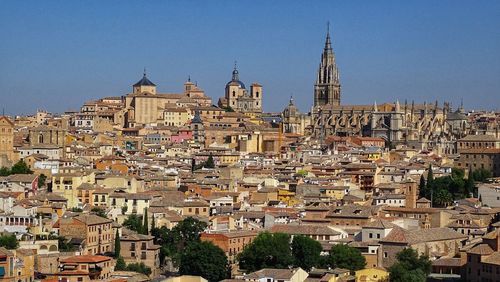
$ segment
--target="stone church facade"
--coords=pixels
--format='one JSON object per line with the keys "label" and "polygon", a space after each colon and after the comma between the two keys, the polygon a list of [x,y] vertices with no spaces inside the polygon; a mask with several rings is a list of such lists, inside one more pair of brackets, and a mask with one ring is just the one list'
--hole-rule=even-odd
{"label": "stone church facade", "polygon": [[[363,105],[341,105],[341,86],[339,72],[336,62],[331,39],[329,32],[327,32],[325,45],[323,50],[314,88],[314,104],[310,116],[310,125],[303,127],[300,122],[299,116],[305,117],[290,105],[282,112],[284,133],[297,133],[311,135],[321,142],[329,136],[365,136],[380,137],[384,139],[387,145],[392,146],[403,144],[416,149],[435,149],[444,153],[456,153],[456,140],[466,135],[469,126],[467,118],[462,107],[452,112],[450,104],[445,102],[440,106],[437,101],[433,104],[424,103],[420,104],[410,103],[406,101],[402,104],[398,101],[391,103]],[[300,132],[300,127],[304,128],[304,132]],[[306,124],[302,120],[302,125]]]}

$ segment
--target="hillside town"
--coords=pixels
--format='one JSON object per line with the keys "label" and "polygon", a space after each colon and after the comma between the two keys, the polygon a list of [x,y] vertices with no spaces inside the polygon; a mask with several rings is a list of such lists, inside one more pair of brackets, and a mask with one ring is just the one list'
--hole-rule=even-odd
{"label": "hillside town", "polygon": [[144,70],[131,84],[129,93],[116,93],[83,103],[79,110],[55,113],[40,110],[30,115],[0,116],[0,281],[66,281],[71,282],[104,281],[228,281],[300,282],[309,281],[498,281],[500,268],[500,112],[474,110],[444,101],[408,101],[404,99],[382,103],[371,101],[365,105],[342,104],[341,81],[331,38],[328,31],[322,43],[318,39],[319,67],[310,94],[313,105],[310,112],[301,112],[292,97],[284,99],[282,112],[263,112],[266,86],[258,83],[259,77],[245,77],[244,67],[236,65],[228,69],[227,82],[216,99],[206,95],[202,87],[187,77],[181,93],[160,93],[151,73]]}

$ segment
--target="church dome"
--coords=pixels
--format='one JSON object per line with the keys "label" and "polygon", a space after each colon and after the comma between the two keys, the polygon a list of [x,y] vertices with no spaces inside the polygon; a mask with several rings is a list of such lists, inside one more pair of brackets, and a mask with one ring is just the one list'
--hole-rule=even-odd
{"label": "church dome", "polygon": [[157,86],[147,78],[146,73],[147,72],[144,72],[143,77],[143,78],[133,85],[134,87],[141,86]]}
{"label": "church dome", "polygon": [[239,73],[236,67],[236,65],[232,73],[232,80],[227,83],[226,86],[231,86],[235,85],[241,88],[242,89],[246,89],[246,88],[243,82],[239,80]]}

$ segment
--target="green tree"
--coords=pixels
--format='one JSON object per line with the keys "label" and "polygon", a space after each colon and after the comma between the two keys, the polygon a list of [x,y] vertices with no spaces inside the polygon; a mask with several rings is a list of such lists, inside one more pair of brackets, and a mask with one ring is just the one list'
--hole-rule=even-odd
{"label": "green tree", "polygon": [[44,174],[40,174],[38,178],[38,186],[39,188],[44,187],[46,182],[47,176]]}
{"label": "green tree", "polygon": [[215,168],[215,163],[212,155],[210,154],[207,160],[204,165],[205,168]]}
{"label": "green tree", "polygon": [[321,255],[322,247],[320,243],[312,238],[301,235],[297,235],[293,237],[291,247],[292,255],[294,259],[294,265],[308,271],[313,267],[318,267],[321,262]]}
{"label": "green tree", "polygon": [[127,267],[125,262],[123,258],[124,257],[119,256],[117,259],[116,264],[114,270],[117,271],[122,271],[126,270]]}
{"label": "green tree", "polygon": [[7,249],[17,249],[18,245],[18,242],[16,236],[12,234],[13,235],[4,235],[0,236],[0,247],[4,247]]}
{"label": "green tree", "polygon": [[25,160],[19,160],[17,163],[12,166],[11,170],[11,174],[33,174],[33,170],[32,172],[27,165],[24,161]]}
{"label": "green tree", "polygon": [[179,272],[183,275],[194,275],[201,276],[210,281],[220,281],[230,277],[230,269],[227,258],[223,250],[209,242],[203,241],[201,242],[195,242],[188,245],[183,251],[180,256],[180,263]]}
{"label": "green tree", "polygon": [[91,210],[91,212],[98,216],[105,218],[107,218],[106,214],[104,209],[99,207],[93,207]]}
{"label": "green tree", "polygon": [[223,108],[226,112],[234,112],[234,109],[232,107],[228,106],[227,106]]}
{"label": "green tree", "polygon": [[140,233],[147,235],[149,234],[149,230],[148,217],[148,211],[146,207],[144,212],[143,219],[143,226],[141,231],[143,231]]}
{"label": "green tree", "polygon": [[178,263],[180,254],[185,247],[190,244],[199,241],[200,233],[206,230],[207,224],[192,217],[188,217],[181,221],[171,230],[163,226],[160,228],[152,228],[151,233],[155,238],[155,243],[161,245],[160,254],[160,259],[163,263],[165,257],[171,257],[174,263]]}
{"label": "green tree", "polygon": [[241,269],[251,272],[264,268],[279,268],[283,269],[293,265],[294,261],[290,247],[290,239],[288,235],[283,233],[276,233],[262,232],[250,243],[244,249],[238,256],[239,265]]}
{"label": "green tree", "polygon": [[338,267],[339,268],[349,269],[352,272],[359,270],[364,268],[366,264],[366,260],[358,249],[343,244],[339,244],[332,247],[328,256],[326,259],[327,266],[334,268]]}
{"label": "green tree", "polygon": [[155,218],[153,213],[152,215],[151,230],[155,229],[156,228],[155,223],[156,225],[155,221]]}
{"label": "green tree", "polygon": [[58,239],[58,247],[59,251],[64,252],[71,252],[76,250],[76,247],[68,241],[65,237],[61,236],[60,236],[56,239]]}
{"label": "green tree", "polygon": [[144,263],[140,262],[142,263],[135,263],[129,264],[126,266],[126,270],[144,274],[149,276],[152,272],[150,267],[147,267]]}
{"label": "green tree", "polygon": [[426,183],[426,198],[431,199],[433,195],[432,195],[434,191],[434,178],[433,173],[432,166],[433,165],[429,164],[428,173]]}
{"label": "green tree", "polygon": [[297,170],[297,175],[298,175],[303,178],[307,176],[308,174],[309,173],[305,170],[299,170],[298,172]]}
{"label": "green tree", "polygon": [[473,177],[475,181],[481,182],[485,182],[487,179],[492,177],[492,175],[491,171],[481,168],[474,171],[473,172]]}
{"label": "green tree", "polygon": [[115,241],[114,250],[115,258],[120,258],[121,247],[120,242],[121,244],[118,228],[116,231],[115,237]]}
{"label": "green tree", "polygon": [[192,217],[188,217],[178,223],[172,230],[176,235],[182,241],[183,247],[189,242],[198,241],[201,233],[207,228],[207,223],[201,221]]}
{"label": "green tree", "polygon": [[419,185],[419,197],[426,197],[427,193],[427,188],[425,179],[423,175],[421,175]]}
{"label": "green tree", "polygon": [[9,168],[5,167],[1,167],[0,170],[0,176],[7,176],[11,174],[11,172]]}
{"label": "green tree", "polygon": [[124,226],[131,230],[141,233],[143,226],[142,222],[142,218],[136,215],[136,214],[132,214],[128,216],[123,223],[123,227]]}
{"label": "green tree", "polygon": [[417,252],[411,248],[407,248],[397,254],[397,261],[394,265],[389,268],[389,281],[394,282],[405,282],[409,281],[416,282],[425,282],[427,278],[431,271],[431,263],[427,256],[419,256]]}
{"label": "green tree", "polygon": [[443,188],[441,188],[434,193],[433,200],[434,204],[435,204],[442,207],[448,206],[453,200],[452,194],[450,192]]}

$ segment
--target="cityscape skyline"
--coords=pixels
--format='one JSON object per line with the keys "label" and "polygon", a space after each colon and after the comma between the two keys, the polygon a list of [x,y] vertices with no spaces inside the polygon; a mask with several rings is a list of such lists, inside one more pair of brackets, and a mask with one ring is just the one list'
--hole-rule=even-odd
{"label": "cityscape skyline", "polygon": [[[162,93],[178,93],[189,76],[215,101],[224,94],[224,85],[230,80],[234,62],[237,61],[241,79],[247,84],[257,81],[263,85],[263,109],[267,112],[282,111],[292,94],[301,112],[309,112],[313,102],[313,87],[326,33],[326,23],[330,20],[332,41],[340,74],[344,104],[366,104],[411,100],[418,102],[450,101],[455,109],[463,98],[466,108],[497,109],[500,66],[500,56],[496,51],[500,45],[500,34],[495,28],[500,22],[498,15],[500,5],[492,0],[474,6],[464,1],[453,7],[442,3],[420,2],[401,3],[388,1],[381,5],[366,3],[363,8],[340,2],[317,2],[312,6],[297,1],[284,6],[275,3],[259,9],[241,2],[230,6],[225,2],[210,4],[194,1],[188,6],[173,2],[152,2],[117,7],[113,2],[102,5],[92,2],[87,5],[68,3],[7,2],[0,19],[0,36],[11,39],[0,47],[1,71],[0,83],[3,87],[1,103],[7,115],[34,113],[38,107],[55,112],[75,110],[86,100],[107,96],[121,96],[131,92],[131,85],[139,79],[145,66],[149,77]],[[242,10],[247,16],[238,21],[218,17]],[[247,15],[258,15],[260,20],[252,22]],[[108,13],[113,8],[118,10],[111,18]],[[21,9],[25,16],[16,17]],[[193,19],[187,19],[183,14],[190,14]]]}

